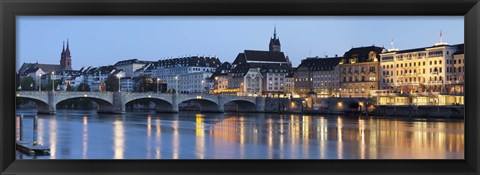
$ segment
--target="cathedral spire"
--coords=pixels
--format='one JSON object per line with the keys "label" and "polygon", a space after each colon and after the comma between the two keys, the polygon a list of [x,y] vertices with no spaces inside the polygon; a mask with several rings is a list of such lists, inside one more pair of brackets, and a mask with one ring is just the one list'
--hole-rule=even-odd
{"label": "cathedral spire", "polygon": [[70,52],[69,49],[69,41],[67,37],[67,46],[66,51],[69,52]]}
{"label": "cathedral spire", "polygon": [[274,24],[274,39],[276,39],[276,24]]}
{"label": "cathedral spire", "polygon": [[69,47],[69,41],[67,37],[67,44],[65,49],[65,41],[63,41],[63,47],[61,56],[60,60],[60,64],[63,70],[71,70],[72,65],[71,64],[72,62]]}
{"label": "cathedral spire", "polygon": [[281,50],[280,41],[278,37],[277,39],[276,32],[276,25],[274,25],[274,31],[273,38],[270,39],[269,50],[271,52],[281,52]]}

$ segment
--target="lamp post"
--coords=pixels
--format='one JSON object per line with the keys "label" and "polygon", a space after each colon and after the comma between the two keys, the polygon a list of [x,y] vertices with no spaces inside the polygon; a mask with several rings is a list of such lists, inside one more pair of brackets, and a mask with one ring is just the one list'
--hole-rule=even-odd
{"label": "lamp post", "polygon": [[304,107],[306,103],[305,101],[302,101],[302,110],[301,111],[303,115],[304,112]]}
{"label": "lamp post", "polygon": [[245,92],[243,88],[243,83],[244,85],[243,81],[241,84],[241,88],[240,88],[242,92],[242,96],[245,96]]}
{"label": "lamp post", "polygon": [[158,77],[157,80],[157,94],[159,90],[159,83],[160,79]]}
{"label": "lamp post", "polygon": [[54,82],[53,78],[54,72],[52,72],[51,75],[50,80],[51,78],[52,84],[52,92],[53,92],[55,88],[54,87]]}
{"label": "lamp post", "polygon": [[121,88],[120,83],[121,75],[119,74],[117,74],[118,82],[118,92],[121,92]]}
{"label": "lamp post", "polygon": [[175,76],[176,84],[175,94],[178,95],[178,76]]}
{"label": "lamp post", "polygon": [[41,91],[41,75],[37,76],[40,77],[38,79],[39,85],[39,89],[38,89],[40,93]]}

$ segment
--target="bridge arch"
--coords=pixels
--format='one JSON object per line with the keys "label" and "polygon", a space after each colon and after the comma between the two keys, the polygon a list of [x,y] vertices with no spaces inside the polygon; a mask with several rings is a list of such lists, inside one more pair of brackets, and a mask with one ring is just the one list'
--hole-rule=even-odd
{"label": "bridge arch", "polygon": [[113,103],[111,101],[104,99],[100,98],[102,97],[88,96],[72,96],[74,97],[66,98],[62,98],[55,102],[55,108],[56,108],[63,103],[72,100],[83,99],[87,99],[92,101],[96,103],[98,105],[97,110],[97,112],[102,113],[110,113],[113,107]]}
{"label": "bridge arch", "polygon": [[191,103],[189,105],[189,102],[193,102],[193,103],[198,104],[198,107],[201,112],[223,112],[223,105],[219,105],[217,102],[210,98],[199,98],[196,96],[188,96],[190,97],[185,97],[178,101],[178,104],[179,108],[190,109],[196,109],[188,106],[193,104]]}
{"label": "bridge arch", "polygon": [[40,98],[33,97],[27,96],[17,96],[17,99],[25,100],[34,102],[36,106],[38,114],[39,113],[50,113],[51,110],[49,105],[48,102]]}
{"label": "bridge arch", "polygon": [[156,112],[175,112],[177,111],[173,109],[173,107],[172,103],[167,100],[162,98],[152,97],[140,97],[136,98],[130,99],[129,100],[125,102],[126,109],[130,109],[137,104],[143,102],[149,102],[146,104],[142,104],[145,105],[149,105],[150,103],[151,102],[155,104],[155,108]]}
{"label": "bridge arch", "polygon": [[223,105],[226,107],[224,107],[225,111],[244,112],[257,112],[257,107],[255,101],[251,100],[243,99],[235,99],[226,101]]}

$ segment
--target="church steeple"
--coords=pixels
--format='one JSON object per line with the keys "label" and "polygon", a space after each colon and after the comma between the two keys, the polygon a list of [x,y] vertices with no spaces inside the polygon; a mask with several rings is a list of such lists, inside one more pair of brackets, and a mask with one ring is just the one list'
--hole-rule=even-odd
{"label": "church steeple", "polygon": [[274,39],[276,39],[276,25],[274,25]]}
{"label": "church steeple", "polygon": [[61,67],[65,70],[71,70],[72,68],[71,61],[71,57],[69,47],[69,42],[67,38],[67,46],[65,50],[65,41],[63,41],[63,45],[61,57],[60,62]]}
{"label": "church steeple", "polygon": [[63,41],[62,56],[65,52],[65,41]]}
{"label": "church steeple", "polygon": [[276,32],[276,24],[274,27],[273,39],[272,37],[269,44],[269,51],[272,52],[281,52],[281,45],[279,39],[278,37],[277,39]]}
{"label": "church steeple", "polygon": [[70,55],[69,45],[69,41],[67,37],[67,43],[66,52],[65,50],[66,54]]}

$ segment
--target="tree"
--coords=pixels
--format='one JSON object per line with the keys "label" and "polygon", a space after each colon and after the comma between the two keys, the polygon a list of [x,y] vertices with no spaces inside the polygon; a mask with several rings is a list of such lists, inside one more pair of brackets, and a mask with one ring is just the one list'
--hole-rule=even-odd
{"label": "tree", "polygon": [[20,83],[21,89],[21,90],[26,91],[30,91],[34,90],[36,86],[35,87],[35,82],[33,78],[29,76],[27,77],[22,79]]}
{"label": "tree", "polygon": [[86,83],[82,83],[77,87],[77,91],[90,91],[90,86]]}
{"label": "tree", "polygon": [[55,89],[53,90],[57,90],[57,89],[60,84],[61,80],[51,80],[49,81],[48,82],[46,86],[46,90],[52,91],[52,85],[52,81],[53,81],[53,85],[55,86],[53,86]]}
{"label": "tree", "polygon": [[141,92],[156,91],[156,82],[154,83],[153,79],[148,75],[142,75],[142,76],[134,78],[135,87],[136,91]]}
{"label": "tree", "polygon": [[66,89],[66,91],[74,91],[74,87],[69,83],[68,82]]}
{"label": "tree", "polygon": [[104,82],[106,87],[106,91],[116,92],[119,91],[119,81],[117,76],[113,75],[109,75],[107,79]]}

